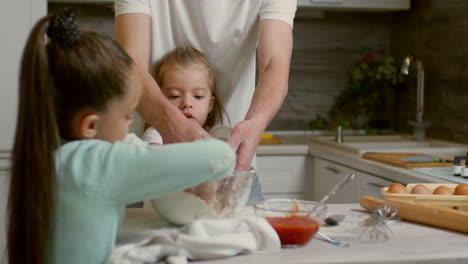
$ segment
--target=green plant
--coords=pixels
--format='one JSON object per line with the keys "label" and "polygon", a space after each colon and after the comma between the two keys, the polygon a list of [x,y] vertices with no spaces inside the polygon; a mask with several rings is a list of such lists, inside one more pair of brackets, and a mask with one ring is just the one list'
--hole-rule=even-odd
{"label": "green plant", "polygon": [[[335,124],[347,122],[356,128],[366,129],[370,132],[375,132],[375,129],[390,128],[392,124],[394,104],[395,102],[395,89],[402,80],[402,76],[398,73],[397,68],[394,64],[394,60],[390,55],[382,60],[377,60],[376,56],[370,53],[366,53],[350,72],[349,81],[345,88],[337,97],[329,113],[331,121],[329,122]],[[358,116],[363,119],[360,125],[355,123]]]}

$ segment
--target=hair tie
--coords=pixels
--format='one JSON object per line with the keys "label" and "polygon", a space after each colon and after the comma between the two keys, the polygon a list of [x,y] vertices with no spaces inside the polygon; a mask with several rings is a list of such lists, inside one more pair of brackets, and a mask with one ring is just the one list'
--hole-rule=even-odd
{"label": "hair tie", "polygon": [[55,43],[63,47],[67,47],[72,45],[77,42],[80,38],[81,34],[79,25],[75,19],[75,14],[66,7],[62,12],[54,17],[51,23],[47,32],[48,37]]}

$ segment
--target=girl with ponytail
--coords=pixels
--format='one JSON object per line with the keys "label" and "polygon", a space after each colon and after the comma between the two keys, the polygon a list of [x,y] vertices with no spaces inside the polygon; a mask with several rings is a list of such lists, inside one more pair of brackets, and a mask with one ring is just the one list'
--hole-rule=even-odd
{"label": "girl with ponytail", "polygon": [[[119,222],[126,204],[154,198],[198,184],[204,181],[223,177],[233,172],[236,156],[226,143],[213,139],[206,139],[191,143],[165,145],[158,148],[130,145],[122,142],[127,135],[133,112],[139,101],[142,88],[135,66],[131,59],[112,39],[96,33],[81,31],[72,12],[66,10],[60,14],[43,18],[33,27],[26,44],[21,62],[18,115],[13,153],[8,209],[8,226],[7,251],[9,264],[39,263],[105,263],[115,243]],[[180,160],[184,160],[184,166],[180,166]]]}

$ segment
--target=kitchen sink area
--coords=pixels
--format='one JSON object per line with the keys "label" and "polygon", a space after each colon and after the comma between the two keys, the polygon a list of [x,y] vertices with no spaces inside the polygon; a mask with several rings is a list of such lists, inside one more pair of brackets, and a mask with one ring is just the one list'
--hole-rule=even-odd
{"label": "kitchen sink area", "polygon": [[467,150],[467,145],[446,141],[428,138],[424,141],[419,141],[415,140],[414,136],[402,134],[397,134],[395,135],[371,135],[345,136],[342,143],[337,143],[335,137],[331,136],[320,136],[309,139],[313,142],[335,148],[356,153],[360,155],[371,152],[404,153],[421,153],[435,155],[447,159],[453,159],[454,156],[459,155],[463,155]]}
{"label": "kitchen sink area", "polygon": [[[356,202],[364,195],[380,196],[380,189],[394,182],[405,184],[412,183],[468,183],[468,179],[453,175],[451,171],[452,163],[428,164],[436,167],[423,167],[427,164],[413,164],[409,167],[403,167],[372,159],[368,156],[374,155],[395,156],[399,162],[399,156],[419,154],[435,156],[450,161],[456,156],[464,156],[468,151],[468,145],[450,141],[428,138],[424,141],[416,141],[413,135],[398,133],[374,135],[367,135],[360,131],[344,131],[341,144],[337,142],[333,131],[267,131],[275,138],[280,139],[280,144],[268,145],[260,145],[257,152],[259,168],[263,171],[261,179],[262,183],[268,196],[276,197],[280,195],[293,198],[320,199],[324,191],[328,189],[343,176],[352,171],[358,171],[358,179],[354,186],[346,189],[331,199],[334,203]],[[270,173],[269,168],[276,168]]]}
{"label": "kitchen sink area", "polygon": [[465,155],[468,150],[468,145],[454,142],[430,138],[423,141],[417,141],[413,135],[405,134],[393,134],[367,135],[362,131],[344,132],[341,143],[337,142],[336,137],[333,132],[327,131],[270,131],[270,133],[279,138],[285,143],[311,142],[329,148],[354,153],[361,156],[366,153],[421,153],[431,155],[450,160],[455,156]]}

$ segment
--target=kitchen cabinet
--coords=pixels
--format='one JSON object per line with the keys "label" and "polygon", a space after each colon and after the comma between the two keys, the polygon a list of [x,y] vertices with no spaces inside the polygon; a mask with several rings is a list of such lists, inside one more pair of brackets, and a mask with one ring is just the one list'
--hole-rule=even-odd
{"label": "kitchen cabinet", "polygon": [[411,5],[410,4],[410,0],[297,0],[298,6],[300,8],[305,8],[319,10],[327,10],[336,11],[343,10],[366,11],[380,12],[383,11],[396,11],[409,10]]}
{"label": "kitchen cabinet", "polygon": [[346,185],[334,195],[327,200],[327,203],[358,203],[362,196],[371,196],[383,199],[380,190],[384,187],[391,185],[394,182],[379,176],[360,171],[348,166],[316,157],[310,157],[311,174],[310,177],[312,178],[311,183],[312,194],[311,196],[312,200],[321,200],[333,187],[337,183],[346,176],[355,171],[356,175],[355,179]]}
{"label": "kitchen cabinet", "polygon": [[[8,176],[9,172],[7,168],[6,167],[6,160],[2,160],[0,156],[0,252],[2,252],[5,247],[6,243],[6,230],[4,229],[6,226],[6,212],[9,190],[8,192],[9,184],[9,178]],[[2,253],[1,255],[0,253],[0,259],[1,257]]]}
{"label": "kitchen cabinet", "polygon": [[360,198],[364,196],[370,196],[382,199],[384,198],[381,192],[381,188],[387,187],[391,185],[395,181],[393,181],[376,176],[372,175],[362,172],[358,172],[355,184],[355,202],[359,202]]}
{"label": "kitchen cabinet", "polygon": [[114,0],[48,0],[49,3],[68,3],[85,4],[97,4],[104,3],[113,4]]}
{"label": "kitchen cabinet", "polygon": [[305,187],[307,182],[306,173],[307,170],[306,165],[306,155],[285,155],[283,156],[257,156],[257,167],[259,171],[259,179],[262,186],[262,192],[265,198],[288,198],[303,199],[307,196]]}
{"label": "kitchen cabinet", "polygon": [[[312,200],[318,201],[324,197],[333,187],[338,182],[344,177],[350,174],[353,170],[347,167],[327,160],[316,157],[310,157],[309,161],[311,172],[309,176],[311,179],[311,196]],[[346,185],[334,195],[329,198],[326,203],[355,203],[355,189],[354,180]]]}
{"label": "kitchen cabinet", "polygon": [[18,83],[20,60],[27,37],[32,26],[38,19],[46,14],[47,6],[46,0],[31,0],[27,1],[11,0],[2,0],[2,7],[0,10],[0,33],[2,36],[2,42],[0,52],[1,63],[0,64],[0,79],[2,82],[2,87],[0,90],[0,150],[10,150],[13,140],[16,119],[17,103]]}
{"label": "kitchen cabinet", "polygon": [[[369,11],[373,12],[392,11],[396,11],[409,10],[411,5],[410,4],[410,0],[297,0],[298,9],[310,9],[322,11],[326,10],[329,11],[352,10],[355,11]],[[108,3],[112,4],[115,0],[48,0],[49,3],[87,3],[91,4]]]}

